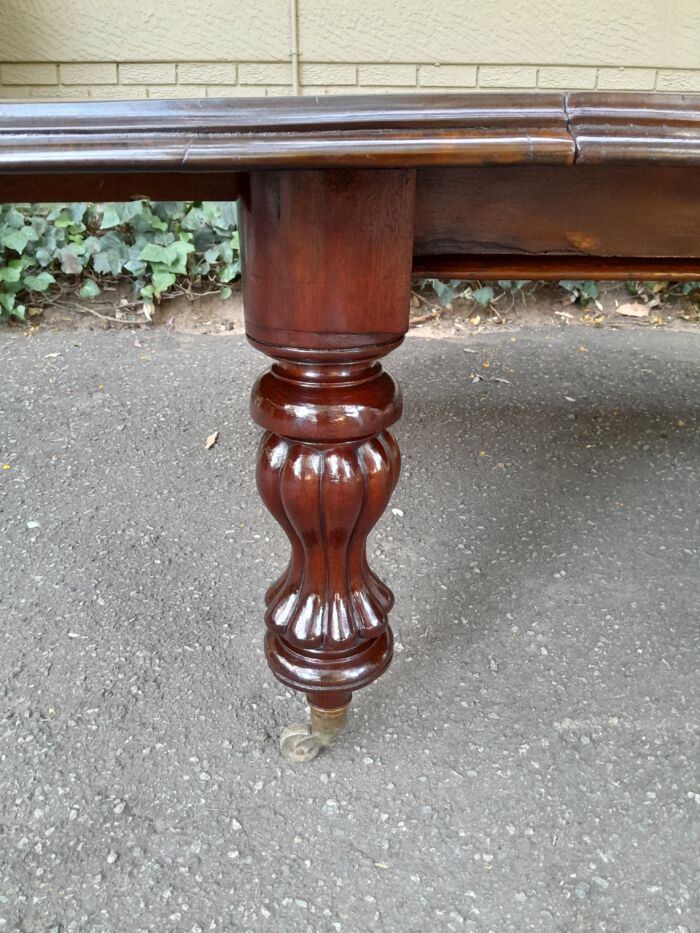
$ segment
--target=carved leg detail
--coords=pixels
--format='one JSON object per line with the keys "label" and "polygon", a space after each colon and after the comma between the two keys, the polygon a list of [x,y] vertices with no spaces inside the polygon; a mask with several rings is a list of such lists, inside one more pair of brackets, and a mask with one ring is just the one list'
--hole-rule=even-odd
{"label": "carved leg detail", "polygon": [[[263,501],[288,536],[292,553],[287,568],[266,593],[266,658],[276,676],[286,685],[306,693],[312,705],[312,723],[318,724],[326,744],[345,719],[341,713],[353,691],[369,683],[381,674],[392,658],[392,637],[387,618],[394,601],[390,590],[369,567],[366,551],[367,537],[385,509],[400,474],[400,457],[397,443],[386,428],[400,416],[401,398],[397,385],[374,358],[344,364],[298,363],[281,360],[259,379],[252,393],[251,411],[255,419],[267,429],[261,440],[257,466],[257,485]],[[296,760],[306,760],[317,751],[306,726],[296,726],[284,739],[298,750],[288,755]]]}
{"label": "carved leg detail", "polygon": [[258,466],[258,487],[266,506],[284,528],[293,552],[286,572],[267,592],[266,625],[274,632],[281,633],[292,646],[340,651],[352,647],[360,640],[379,636],[385,627],[393,599],[390,590],[371,572],[366,559],[366,538],[387,505],[398,474],[398,451],[393,440],[390,447],[382,434],[355,445],[325,447],[292,442],[268,433],[262,440]]}
{"label": "carved leg detail", "polygon": [[283,684],[305,693],[311,706],[311,723],[290,727],[282,736],[283,753],[293,760],[311,759],[342,727],[353,692],[375,680],[387,667],[392,657],[392,635],[387,620],[394,596],[368,565],[366,539],[387,505],[400,473],[399,447],[388,430],[399,418],[402,404],[398,387],[379,361],[400,344],[408,328],[415,208],[416,170],[366,167],[357,169],[268,170],[249,173],[241,184],[239,205],[246,332],[251,344],[273,360],[270,370],[258,379],[251,396],[251,416],[265,430],[258,453],[257,485],[264,502],[289,539],[289,564],[267,590],[265,652],[271,670]]}

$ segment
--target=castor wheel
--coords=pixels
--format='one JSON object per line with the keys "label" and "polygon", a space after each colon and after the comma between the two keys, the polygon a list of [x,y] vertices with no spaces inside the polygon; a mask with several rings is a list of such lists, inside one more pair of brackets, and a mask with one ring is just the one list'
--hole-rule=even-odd
{"label": "castor wheel", "polygon": [[280,746],[283,756],[294,763],[302,763],[314,760],[321,748],[329,746],[335,737],[343,728],[347,719],[348,705],[335,709],[327,710],[311,706],[311,723],[293,724],[284,729],[280,737]]}
{"label": "castor wheel", "polygon": [[311,723],[295,723],[284,729],[280,737],[280,748],[283,756],[293,763],[303,763],[313,760],[317,755],[321,747],[319,737],[312,733]]}

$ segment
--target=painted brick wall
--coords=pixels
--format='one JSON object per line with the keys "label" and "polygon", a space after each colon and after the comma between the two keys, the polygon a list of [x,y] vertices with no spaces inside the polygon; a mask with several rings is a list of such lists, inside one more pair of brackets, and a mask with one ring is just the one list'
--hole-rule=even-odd
{"label": "painted brick wall", "polygon": [[[300,48],[299,92],[306,95],[386,92],[536,89],[658,90],[700,93],[700,3],[696,0],[588,0],[585,5],[576,0],[455,0],[353,0],[353,4],[318,0],[298,0]],[[290,0],[199,0],[169,0],[168,4],[134,0],[3,0],[3,24],[0,30],[0,99],[92,99],[290,95],[292,91]]]}
{"label": "painted brick wall", "polygon": [[[51,63],[0,63],[0,99],[100,99],[279,96],[292,94],[291,67],[288,63],[268,62],[125,62],[121,63],[71,62]],[[679,91],[700,93],[700,70],[546,65],[536,66],[509,65],[360,63],[353,64],[303,62],[300,69],[300,93],[304,95],[365,93],[450,92],[479,89],[494,91],[518,89],[574,90],[578,89]]]}

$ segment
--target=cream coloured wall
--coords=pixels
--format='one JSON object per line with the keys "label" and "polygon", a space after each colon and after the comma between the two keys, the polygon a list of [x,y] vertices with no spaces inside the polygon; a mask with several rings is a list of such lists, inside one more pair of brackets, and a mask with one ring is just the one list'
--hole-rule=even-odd
{"label": "cream coloured wall", "polygon": [[594,89],[700,91],[700,0],[465,0],[254,0],[159,0],[0,0],[0,99],[118,98],[287,95],[293,93],[292,26],[295,6],[299,40],[298,91],[303,94],[526,89]]}

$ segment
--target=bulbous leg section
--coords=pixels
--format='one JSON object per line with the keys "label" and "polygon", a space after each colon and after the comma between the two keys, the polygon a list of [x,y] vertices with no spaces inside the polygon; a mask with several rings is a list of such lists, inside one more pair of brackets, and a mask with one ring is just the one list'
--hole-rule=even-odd
{"label": "bulbous leg section", "polygon": [[388,431],[356,444],[320,445],[289,441],[268,433],[261,444],[257,474],[259,491],[266,505],[288,535],[292,554],[286,571],[268,591],[266,619],[267,628],[296,652],[363,653],[366,641],[380,637],[387,627],[387,614],[394,600],[390,590],[369,568],[366,552],[367,537],[386,507],[399,474],[398,448]]}
{"label": "bulbous leg section", "polygon": [[312,708],[312,723],[289,727],[282,736],[282,751],[292,761],[308,761],[329,742],[343,724],[352,692],[374,681],[391,662],[393,641],[387,618],[394,601],[390,590],[369,567],[366,540],[388,504],[399,475],[400,459],[397,443],[387,429],[401,414],[401,396],[396,384],[375,359],[362,359],[344,364],[279,360],[255,385],[250,411],[266,430],[259,447],[256,482],[263,501],[289,539],[290,557],[286,569],[266,592],[266,659],[275,676],[284,684],[306,693]]}

